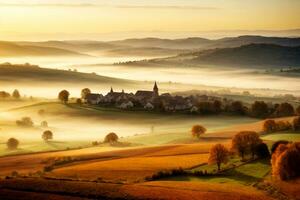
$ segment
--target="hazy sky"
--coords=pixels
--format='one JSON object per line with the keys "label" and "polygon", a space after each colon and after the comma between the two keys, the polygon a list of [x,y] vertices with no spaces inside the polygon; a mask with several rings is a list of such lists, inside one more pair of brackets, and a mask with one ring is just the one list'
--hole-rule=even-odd
{"label": "hazy sky", "polygon": [[223,30],[272,30],[295,29],[300,28],[300,0],[153,0],[149,1],[143,0],[66,0],[0,0],[0,40],[11,39],[19,40],[31,38],[36,39],[55,36],[60,37],[68,35],[85,38],[89,35],[98,34],[108,34],[112,33],[117,34],[121,32],[189,32]]}

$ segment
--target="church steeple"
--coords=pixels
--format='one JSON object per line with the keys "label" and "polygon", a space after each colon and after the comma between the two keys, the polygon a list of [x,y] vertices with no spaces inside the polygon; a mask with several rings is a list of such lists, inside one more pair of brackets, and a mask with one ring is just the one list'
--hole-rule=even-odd
{"label": "church steeple", "polygon": [[159,96],[159,91],[156,81],[155,82],[153,90],[154,96],[157,97]]}
{"label": "church steeple", "polygon": [[113,88],[111,87],[110,93],[113,93]]}

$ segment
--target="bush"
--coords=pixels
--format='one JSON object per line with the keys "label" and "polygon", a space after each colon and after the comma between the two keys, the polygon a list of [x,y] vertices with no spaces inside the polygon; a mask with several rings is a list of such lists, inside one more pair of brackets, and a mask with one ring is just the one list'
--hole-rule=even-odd
{"label": "bush", "polygon": [[106,136],[104,140],[104,143],[113,143],[117,142],[119,138],[117,134],[112,132],[107,135]]}
{"label": "bush", "polygon": [[18,140],[14,138],[10,138],[7,142],[7,148],[10,150],[16,150],[18,148],[19,142]]}
{"label": "bush", "polygon": [[47,121],[42,121],[41,123],[41,127],[46,128],[48,127],[48,125]]}
{"label": "bush", "polygon": [[24,117],[20,120],[17,120],[16,123],[18,126],[28,127],[32,127],[34,124],[31,118],[29,117]]}

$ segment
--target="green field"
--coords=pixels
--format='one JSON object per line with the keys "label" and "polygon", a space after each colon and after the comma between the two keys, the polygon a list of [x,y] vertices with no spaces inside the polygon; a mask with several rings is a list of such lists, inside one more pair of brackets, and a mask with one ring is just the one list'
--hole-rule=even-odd
{"label": "green field", "polygon": [[292,133],[284,132],[286,133],[281,133],[269,134],[261,137],[263,138],[261,139],[273,141],[282,140],[295,141],[293,142],[300,141],[300,133],[290,132]]}
{"label": "green field", "polygon": [[[271,169],[269,160],[258,160],[256,161],[238,166],[231,169],[227,170],[220,175],[214,176],[197,177],[185,176],[173,177],[165,179],[163,180],[182,181],[201,181],[215,183],[226,183],[235,184],[250,185],[259,181],[263,178],[269,173]],[[213,170],[212,166],[206,166],[207,170]],[[196,169],[205,169],[205,167],[205,166],[201,167]]]}

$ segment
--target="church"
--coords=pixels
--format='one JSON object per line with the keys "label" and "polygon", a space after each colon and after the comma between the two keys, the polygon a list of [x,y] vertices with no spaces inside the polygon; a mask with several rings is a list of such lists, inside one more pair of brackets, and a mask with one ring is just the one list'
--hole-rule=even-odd
{"label": "church", "polygon": [[151,99],[159,97],[159,91],[156,81],[153,88],[153,91],[138,90],[135,94],[136,99],[140,100]]}

